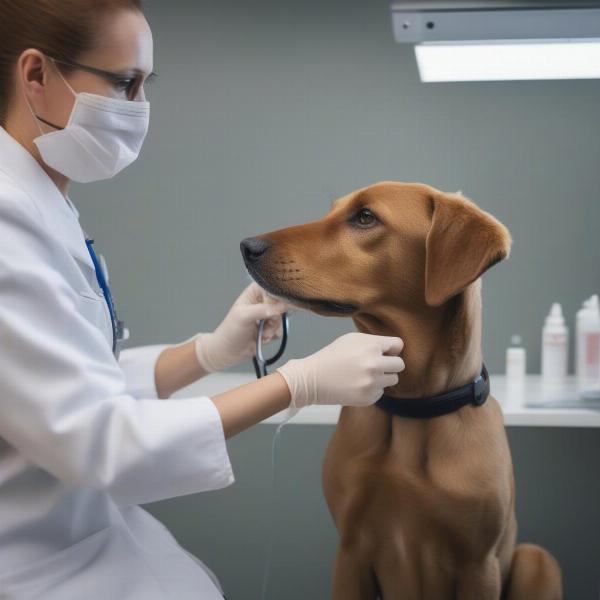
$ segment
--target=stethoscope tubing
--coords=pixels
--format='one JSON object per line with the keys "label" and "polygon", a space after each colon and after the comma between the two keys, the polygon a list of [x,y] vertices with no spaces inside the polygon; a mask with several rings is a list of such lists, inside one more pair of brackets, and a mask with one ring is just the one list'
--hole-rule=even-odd
{"label": "stethoscope tubing", "polygon": [[85,242],[94,266],[97,280],[101,289],[109,311],[110,315],[113,339],[112,347],[113,353],[117,354],[118,335],[118,321],[115,310],[111,292],[105,277],[105,275],[93,247],[94,240],[85,235]]}

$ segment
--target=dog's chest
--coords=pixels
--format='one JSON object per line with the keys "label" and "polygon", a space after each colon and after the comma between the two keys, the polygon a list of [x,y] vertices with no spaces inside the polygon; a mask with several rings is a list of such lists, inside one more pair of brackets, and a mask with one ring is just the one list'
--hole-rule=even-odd
{"label": "dog's chest", "polygon": [[426,539],[444,540],[454,553],[456,547],[468,548],[492,545],[500,536],[505,518],[506,502],[496,481],[491,477],[486,481],[476,475],[478,471],[467,463],[461,465],[442,468],[440,462],[414,455],[400,460],[392,456],[355,465],[342,476],[340,493],[335,494],[337,507],[335,512],[342,536],[365,535],[373,540],[384,539],[393,531],[398,538],[423,544]]}

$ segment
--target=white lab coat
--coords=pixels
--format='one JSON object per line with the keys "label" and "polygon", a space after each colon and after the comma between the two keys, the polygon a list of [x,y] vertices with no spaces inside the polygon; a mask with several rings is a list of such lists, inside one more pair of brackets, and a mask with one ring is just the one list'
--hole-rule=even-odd
{"label": "white lab coat", "polygon": [[118,363],[111,352],[112,334],[108,309],[101,295],[74,204],[68,202],[30,153],[0,126],[0,599],[5,600],[167,600],[223,600],[219,585],[213,573],[179,545],[163,524],[137,505],[177,496],[222,488],[234,481],[219,413],[209,397],[158,400],[154,382],[154,365],[164,345],[123,350]]}

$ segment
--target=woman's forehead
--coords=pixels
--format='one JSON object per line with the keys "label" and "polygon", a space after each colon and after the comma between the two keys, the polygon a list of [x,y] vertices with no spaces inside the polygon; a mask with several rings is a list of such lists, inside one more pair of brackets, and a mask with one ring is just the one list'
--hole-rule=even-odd
{"label": "woman's forehead", "polygon": [[123,9],[106,15],[100,20],[98,35],[94,48],[87,53],[80,62],[85,58],[93,65],[114,72],[118,72],[136,69],[148,74],[153,71],[153,39],[151,30],[148,23],[143,14],[136,10],[130,9]]}

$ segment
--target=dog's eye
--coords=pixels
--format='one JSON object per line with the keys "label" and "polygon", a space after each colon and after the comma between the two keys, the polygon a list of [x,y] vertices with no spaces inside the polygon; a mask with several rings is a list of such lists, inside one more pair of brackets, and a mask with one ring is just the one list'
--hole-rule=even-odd
{"label": "dog's eye", "polygon": [[375,216],[369,209],[363,208],[357,213],[356,218],[357,223],[364,226],[371,225],[375,222],[376,218]]}

